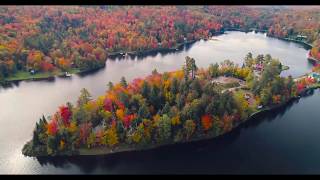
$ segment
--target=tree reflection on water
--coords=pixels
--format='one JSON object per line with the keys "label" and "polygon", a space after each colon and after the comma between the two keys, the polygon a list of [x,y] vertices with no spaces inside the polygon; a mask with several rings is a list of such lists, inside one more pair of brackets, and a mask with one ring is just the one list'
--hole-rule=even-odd
{"label": "tree reflection on water", "polygon": [[[202,172],[207,173],[207,170],[202,166],[209,163],[211,171],[213,168],[216,172],[209,171],[212,173],[228,173],[228,169],[237,169],[237,167],[232,168],[230,162],[235,161],[242,161],[241,157],[234,159],[235,155],[230,155],[237,150],[230,148],[225,148],[233,143],[239,138],[241,131],[250,128],[254,128],[266,121],[272,121],[281,117],[295,104],[299,102],[299,98],[291,101],[285,105],[273,110],[260,113],[256,115],[230,132],[222,136],[212,139],[180,144],[164,146],[156,149],[131,152],[125,152],[100,156],[76,156],[68,157],[64,156],[60,157],[38,157],[37,159],[41,166],[52,165],[57,168],[66,168],[70,164],[77,166],[83,173],[96,173],[97,169],[101,170],[97,173],[105,173],[119,168],[119,165],[124,164],[128,167],[132,167],[131,169],[134,174],[134,169],[150,173],[155,173],[172,171],[172,173],[193,173],[188,169],[197,169],[197,172]],[[132,173],[129,170],[128,173]]]}

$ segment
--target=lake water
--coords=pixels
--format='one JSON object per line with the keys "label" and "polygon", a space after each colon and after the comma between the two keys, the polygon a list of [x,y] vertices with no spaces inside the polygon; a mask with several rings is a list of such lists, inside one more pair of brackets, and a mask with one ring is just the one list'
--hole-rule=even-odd
{"label": "lake water", "polygon": [[216,37],[217,41],[199,41],[175,52],[163,54],[159,53],[145,57],[141,57],[107,60],[105,68],[84,76],[74,75],[70,79],[58,78],[52,81],[37,81],[21,82],[11,87],[0,89],[0,173],[37,173],[41,174],[64,173],[72,174],[85,173],[123,174],[130,173],[248,173],[320,173],[320,144],[317,140],[320,136],[320,111],[317,111],[317,105],[320,101],[320,93],[317,89],[312,96],[300,99],[300,103],[293,103],[282,109],[261,115],[251,120],[234,131],[220,138],[198,142],[164,147],[153,150],[116,154],[108,156],[60,158],[47,158],[41,159],[26,157],[21,153],[22,146],[32,138],[32,132],[35,124],[42,115],[49,115],[55,112],[60,105],[68,101],[75,102],[82,88],[87,88],[94,98],[105,93],[109,81],[118,82],[123,75],[129,81],[135,78],[148,75],[155,68],[160,72],[176,70],[182,67],[186,55],[195,58],[198,67],[206,67],[211,63],[220,62],[229,59],[241,65],[246,54],[251,51],[255,57],[258,54],[270,54],[274,57],[279,58],[283,64],[287,65],[291,68],[281,74],[285,76],[291,74],[294,78],[312,70],[312,65],[306,58],[307,50],[300,45],[268,37],[261,34],[237,32],[229,32]]}

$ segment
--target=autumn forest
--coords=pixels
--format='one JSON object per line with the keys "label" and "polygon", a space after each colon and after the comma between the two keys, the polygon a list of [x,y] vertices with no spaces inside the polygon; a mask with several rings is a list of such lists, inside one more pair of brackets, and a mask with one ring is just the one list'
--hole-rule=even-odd
{"label": "autumn forest", "polygon": [[211,36],[229,29],[234,29],[244,31],[255,30],[265,32],[270,36],[290,39],[313,45],[310,55],[316,59],[320,59],[320,37],[319,11],[316,7],[307,9],[294,7],[280,8],[252,8],[248,6],[140,6],[41,6],[17,6],[1,6],[0,11],[0,65],[0,81],[20,80],[31,78],[29,72],[41,74],[46,74],[46,76],[56,75],[62,72],[70,72],[75,73],[99,68],[103,66],[107,57],[112,54],[123,53],[130,53],[135,54],[153,50],[176,48],[180,44],[201,39],[207,39]]}
{"label": "autumn forest", "polygon": [[[153,70],[151,74],[145,78],[138,78],[129,83],[122,77],[120,82],[115,84],[109,81],[107,93],[94,100],[86,89],[82,89],[76,104],[68,103],[59,107],[56,113],[48,117],[43,116],[36,125],[33,134],[33,139],[24,146],[23,153],[28,156],[65,155],[93,155],[141,149],[146,149],[168,144],[186,142],[195,140],[215,137],[227,133],[249,118],[252,114],[282,105],[299,95],[310,88],[319,87],[319,83],[312,78],[306,77],[295,79],[291,77],[280,77],[280,73],[286,69],[278,59],[272,58],[270,54],[254,56],[248,53],[242,66],[227,60],[220,63],[212,64],[207,68],[197,68],[196,60],[186,56],[185,63],[181,70],[162,73]],[[319,72],[319,68],[315,68],[314,72]],[[264,69],[259,69],[261,64]]]}
{"label": "autumn forest", "polygon": [[[15,147],[21,156],[21,149],[26,162],[32,157],[94,155],[104,155],[128,151],[149,150],[162,146],[182,144],[222,137],[261,114],[284,108],[289,104],[311,94],[320,87],[320,10],[319,6],[165,6],[0,6],[0,99],[9,102],[0,117],[0,125],[6,126],[15,125],[3,132],[2,137],[12,136]],[[13,151],[8,146],[0,162],[15,162],[4,159]],[[27,130],[19,136],[14,136],[19,128]],[[23,109],[16,116],[10,115],[17,109]],[[19,100],[21,106],[15,106],[15,99]],[[235,137],[240,137],[239,129]],[[32,171],[39,165],[35,163]],[[269,128],[274,132],[275,126]],[[264,129],[258,133],[264,134]]]}

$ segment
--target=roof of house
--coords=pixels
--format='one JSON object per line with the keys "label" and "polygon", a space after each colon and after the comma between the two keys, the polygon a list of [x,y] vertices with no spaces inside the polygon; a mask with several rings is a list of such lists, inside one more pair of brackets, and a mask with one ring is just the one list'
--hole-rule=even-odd
{"label": "roof of house", "polygon": [[318,73],[313,72],[308,75],[315,78],[320,78],[320,74]]}
{"label": "roof of house", "polygon": [[263,64],[255,64],[255,66],[254,67],[259,69],[263,69]]}
{"label": "roof of house", "polygon": [[301,37],[306,38],[308,37],[304,35],[297,35],[297,37]]}

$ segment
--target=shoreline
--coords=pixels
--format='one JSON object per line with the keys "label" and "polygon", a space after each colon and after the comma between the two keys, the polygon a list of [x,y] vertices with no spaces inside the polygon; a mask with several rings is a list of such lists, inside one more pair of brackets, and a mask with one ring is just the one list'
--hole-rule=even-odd
{"label": "shoreline", "polygon": [[[144,147],[146,148],[140,147],[127,147],[121,148],[121,146],[120,146],[116,148],[111,151],[110,148],[105,147],[101,147],[90,149],[79,149],[79,154],[73,155],[74,156],[90,156],[103,155],[107,155],[124,152],[131,152],[149,150],[155,149],[161,147],[169,146],[178,144],[182,144],[195,142],[205,140],[214,139],[218,137],[222,136],[230,132],[239,127],[239,126],[244,124],[255,116],[261,113],[271,111],[286,105],[290,102],[296,99],[299,99],[299,97],[292,97],[287,101],[281,104],[274,105],[257,111],[248,116],[249,117],[244,120],[240,120],[242,121],[234,125],[230,131],[223,133],[215,135],[210,135],[200,134],[200,136],[192,138],[192,139],[179,142],[171,142],[164,144],[153,144],[149,147]],[[312,89],[320,88],[320,87],[315,87],[317,88],[309,88],[305,91]],[[100,151],[104,149],[104,152]]]}
{"label": "shoreline", "polygon": [[314,57],[311,55],[311,51],[309,50],[307,55],[307,59],[315,62],[320,62],[320,59],[318,59]]}
{"label": "shoreline", "polygon": [[242,29],[234,28],[226,28],[225,32],[226,31],[236,31],[248,33],[249,32],[253,32],[253,31],[255,32],[266,33],[267,37],[275,38],[278,39],[283,40],[288,42],[292,42],[303,45],[305,47],[309,50],[314,47],[312,45],[306,42],[301,41],[293,39],[281,37],[273,36],[269,34],[268,33],[266,30],[251,29],[247,31]]}
{"label": "shoreline", "polygon": [[[201,40],[202,39],[197,39],[199,40],[192,40],[186,41],[182,43],[177,44],[175,47],[169,48],[161,48],[151,49],[140,51],[131,51],[127,52],[121,51],[108,53],[107,58],[113,59],[114,58],[118,57],[122,57],[126,54],[129,56],[142,56],[147,55],[151,53],[156,53],[163,52],[167,53],[174,52],[179,50],[186,45],[189,45]],[[41,72],[34,75],[30,74],[24,77],[20,78],[16,78],[14,77],[16,74],[8,78],[6,78],[2,81],[0,81],[0,86],[4,86],[9,84],[11,83],[15,83],[23,81],[33,81],[48,80],[52,80],[56,78],[54,77],[63,77],[63,72],[60,72],[56,74],[46,73]],[[71,70],[75,71],[77,72],[72,72],[69,74],[80,74],[89,72],[94,71],[100,69],[105,66],[105,64],[102,66],[94,69],[90,69],[81,71],[81,70],[77,68]],[[224,34],[223,30],[218,32],[216,32],[211,36],[216,36]],[[24,71],[20,71],[23,73],[28,73],[30,72]],[[210,37],[208,38],[203,39],[207,41]],[[105,63],[108,60],[106,59]]]}
{"label": "shoreline", "polygon": [[308,60],[316,61],[314,62],[320,62],[320,59],[317,59],[311,56],[310,57],[309,55]]}
{"label": "shoreline", "polygon": [[293,39],[289,38],[285,38],[281,37],[273,36],[269,34],[268,33],[268,32],[263,30],[259,30],[255,29],[256,30],[250,30],[248,31],[240,29],[234,28],[230,28],[226,30],[229,31],[238,31],[247,33],[250,32],[254,31],[255,32],[266,33],[266,36],[269,37],[274,38],[285,41],[289,42],[293,42],[301,45],[305,47],[304,48],[308,50],[308,54],[307,59],[309,60],[316,61],[316,62],[320,61],[320,59],[318,59],[314,57],[309,54],[310,53],[310,49],[314,48],[313,47],[313,45],[309,43]]}
{"label": "shoreline", "polygon": [[[180,144],[190,143],[200,141],[213,139],[224,135],[232,131],[233,131],[241,125],[245,124],[245,123],[253,118],[257,115],[265,112],[269,112],[281,107],[285,106],[289,103],[295,100],[300,99],[300,97],[307,96],[307,91],[314,90],[320,88],[320,84],[318,83],[308,87],[301,92],[296,96],[291,97],[285,102],[278,104],[269,106],[252,113],[246,119],[240,120],[240,122],[234,124],[231,130],[223,133],[218,133],[218,134],[211,132],[207,134],[202,133],[196,135],[192,138],[188,140],[183,140],[179,142],[175,142],[169,141],[164,143],[158,144],[151,144],[148,146],[137,146],[133,145],[133,146],[126,144],[121,144],[113,148],[105,147],[95,147],[91,149],[85,148],[80,148],[75,151],[71,154],[61,154],[52,156],[52,157],[57,156],[91,156],[108,155],[117,153],[128,152],[133,152],[149,150],[156,149],[156,148]],[[32,140],[27,143],[23,149],[23,153],[25,156],[38,157],[51,157],[48,155],[39,155],[37,156],[28,154],[27,149],[29,148],[26,146],[31,146]]]}
{"label": "shoreline", "polygon": [[[16,77],[12,76],[3,80],[2,83],[0,80],[0,87],[3,86],[8,85],[12,83],[17,83],[23,81],[34,81],[49,80],[53,80],[57,77],[65,78],[69,78],[71,77],[66,77],[63,71],[55,72],[48,72],[44,73],[44,72],[37,73],[33,75],[26,71],[20,71],[20,73],[25,74],[27,74],[20,78]],[[85,70],[81,70],[78,68],[72,68],[68,71],[65,71],[72,75],[75,74],[81,74],[86,73],[100,69],[103,67],[105,67],[105,63],[104,65],[97,68],[89,69]],[[16,76],[16,74],[14,75]]]}
{"label": "shoreline", "polygon": [[[9,78],[5,78],[2,82],[0,80],[0,86],[3,86],[12,83],[16,83],[22,81],[33,81],[48,80],[52,80],[56,78],[57,77],[64,77],[64,72],[58,72],[56,73],[52,72],[48,72],[44,73],[44,72],[37,73],[33,75],[26,71],[21,71],[21,73],[27,73],[29,74],[24,77],[19,78],[13,77],[17,75],[15,74]],[[150,53],[167,52],[165,53],[173,52],[179,50],[181,50],[182,46],[189,45],[198,41],[201,40],[201,39],[198,40],[193,40],[187,41],[183,43],[177,44],[175,47],[171,48],[160,48],[152,49],[141,51],[136,51],[126,52],[129,56],[137,56],[146,55]],[[105,66],[105,64],[102,66],[97,68],[84,70],[80,70],[79,68],[72,68],[70,74],[79,74],[86,73],[100,69]],[[121,56],[122,58],[124,53],[125,52],[114,52],[109,54],[108,54],[107,58],[112,58]]]}
{"label": "shoreline", "polygon": [[[192,40],[177,44],[175,47],[169,48],[162,48],[150,49],[141,51],[119,52],[121,51],[109,53],[107,57],[112,59],[118,57],[124,57],[126,53],[129,56],[142,56],[147,55],[151,53],[156,53],[163,52],[167,53],[174,52],[180,50],[183,46],[191,44],[201,40],[202,39],[197,39],[199,40]],[[52,80],[56,78],[54,77],[63,77],[63,72],[59,72],[54,74],[50,73],[45,73],[41,72],[34,75],[30,75],[30,74],[24,77],[20,78],[13,78],[16,74],[12,77],[6,78],[2,81],[0,81],[0,86],[4,86],[9,84],[12,83],[16,83],[22,81],[33,81],[48,80]],[[262,30],[252,29],[247,30],[235,28],[225,28],[219,32],[215,32],[210,38],[203,39],[207,40],[211,38],[211,37],[218,36],[226,33],[224,32],[227,31],[233,31],[244,32],[246,33],[254,31],[255,32],[266,33],[268,37],[274,38],[303,45],[306,49],[310,50],[313,46],[312,45],[305,42],[287,38],[284,38],[268,35],[267,31]],[[103,66],[93,69],[81,70],[77,68],[71,69],[71,73],[69,74],[80,74],[89,72],[94,71],[100,69],[106,65],[104,64]],[[319,60],[311,56],[306,57],[308,60],[319,61]],[[21,72],[25,73],[29,73],[26,71],[21,71]]]}
{"label": "shoreline", "polygon": [[169,48],[161,48],[149,49],[140,51],[136,51],[122,52],[121,51],[109,53],[108,56],[108,57],[112,58],[120,56],[124,57],[124,53],[125,55],[126,53],[130,56],[137,56],[146,55],[150,53],[159,52],[164,52],[162,51],[169,52],[173,52],[181,49],[184,45],[188,45],[200,40],[200,39],[198,40],[192,40],[177,44],[175,47]]}

